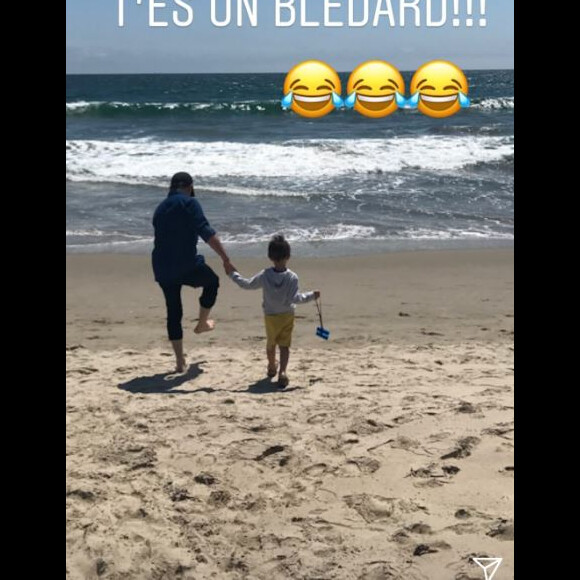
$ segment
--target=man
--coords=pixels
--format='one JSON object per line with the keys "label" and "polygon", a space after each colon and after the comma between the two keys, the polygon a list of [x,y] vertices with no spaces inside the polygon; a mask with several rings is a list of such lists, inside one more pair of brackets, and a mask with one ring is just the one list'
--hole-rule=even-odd
{"label": "man", "polygon": [[183,344],[181,287],[185,285],[203,289],[200,299],[199,321],[194,331],[197,335],[214,329],[214,321],[209,318],[210,312],[216,301],[219,285],[219,278],[205,262],[203,256],[197,253],[198,236],[202,238],[221,258],[225,267],[230,261],[214,229],[210,226],[194,193],[193,180],[190,174],[180,171],[172,177],[167,198],[157,207],[153,219],[155,235],[152,263],[155,277],[164,293],[167,310],[167,331],[175,354],[177,372],[184,372],[186,368]]}

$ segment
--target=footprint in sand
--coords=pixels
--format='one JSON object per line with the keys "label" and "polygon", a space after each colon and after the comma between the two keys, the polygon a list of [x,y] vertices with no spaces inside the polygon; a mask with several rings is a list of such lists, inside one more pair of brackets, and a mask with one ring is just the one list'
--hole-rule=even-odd
{"label": "footprint in sand", "polygon": [[226,445],[225,454],[229,459],[238,460],[242,459],[245,460],[255,460],[264,452],[264,442],[257,438],[242,438],[230,442]]}
{"label": "footprint in sand", "polygon": [[66,371],[66,376],[71,376],[75,374],[85,375],[89,375],[98,372],[98,369],[89,367],[80,367],[82,368],[71,369]]}
{"label": "footprint in sand", "polygon": [[137,444],[135,445],[129,445],[103,454],[102,459],[107,462],[115,462],[127,466],[129,470],[152,468],[157,464],[157,452],[152,448]]}
{"label": "footprint in sand", "polygon": [[173,486],[174,485],[169,485],[166,490],[172,502],[179,502],[187,500],[196,499],[192,496],[191,496],[186,488]]}
{"label": "footprint in sand", "polygon": [[395,503],[393,499],[386,498],[379,496],[362,494],[347,496],[344,499],[348,507],[355,510],[367,523],[379,521],[387,521],[393,517],[395,509]]}
{"label": "footprint in sand", "polygon": [[335,470],[329,467],[326,463],[318,463],[305,468],[302,472],[303,475],[313,477],[320,476]]}
{"label": "footprint in sand", "polygon": [[99,557],[96,561],[95,567],[97,576],[102,576],[106,573],[108,569],[108,565],[104,559],[100,558]]}
{"label": "footprint in sand", "polygon": [[452,433],[448,431],[444,431],[442,432],[436,433],[429,436],[428,439],[431,442],[439,442],[449,438],[452,434]]}
{"label": "footprint in sand", "polygon": [[513,423],[498,423],[495,427],[491,428],[484,429],[481,433],[488,435],[492,435],[500,437],[507,439],[511,439],[510,437],[506,437],[506,435],[514,431]]}
{"label": "footprint in sand", "polygon": [[407,423],[412,422],[420,418],[420,416],[415,412],[410,412],[393,418],[392,422],[396,424],[397,425],[402,425]]}
{"label": "footprint in sand", "polygon": [[357,578],[357,580],[393,580],[401,577],[399,573],[392,565],[385,561],[375,561],[363,565],[363,571]]}
{"label": "footprint in sand", "polygon": [[456,466],[452,465],[445,465],[440,469],[447,475],[451,476],[455,475],[460,472],[460,468]]}
{"label": "footprint in sand", "polygon": [[479,409],[473,404],[469,402],[463,401],[462,401],[456,410],[457,414],[458,413],[472,414],[478,412]]}
{"label": "footprint in sand", "polygon": [[502,519],[490,530],[487,533],[488,536],[504,541],[514,541],[514,527],[513,520]]}
{"label": "footprint in sand", "polygon": [[426,554],[435,553],[437,553],[439,550],[436,548],[427,544],[420,544],[415,547],[415,548],[413,552],[413,556],[422,556]]}
{"label": "footprint in sand", "polygon": [[404,436],[399,436],[391,442],[391,447],[395,449],[399,449],[407,451],[412,451],[410,450],[416,449],[420,447],[420,442],[411,438]]}
{"label": "footprint in sand", "polygon": [[390,541],[400,544],[405,545],[403,544],[408,544],[411,540],[409,533],[405,530],[403,529],[399,529],[390,537]]}
{"label": "footprint in sand", "polygon": [[454,514],[456,518],[461,519],[467,519],[471,517],[471,516],[470,512],[464,509],[459,509]]}
{"label": "footprint in sand", "polygon": [[367,457],[358,457],[347,460],[347,465],[356,467],[358,474],[371,474],[375,472],[380,469],[381,465],[378,460]]}
{"label": "footprint in sand", "polygon": [[248,428],[247,430],[254,433],[258,433],[267,431],[271,428],[270,427],[266,425],[258,425]]}
{"label": "footprint in sand", "polygon": [[217,481],[216,477],[209,473],[203,472],[194,477],[195,482],[200,484],[209,486],[214,485]]}
{"label": "footprint in sand", "polygon": [[451,526],[446,527],[445,530],[449,530],[453,532],[458,535],[471,534],[476,534],[481,532],[481,526],[472,521],[467,523],[461,523],[455,524]]}
{"label": "footprint in sand", "polygon": [[263,512],[267,507],[267,501],[265,497],[261,495],[248,494],[234,507],[238,511]]}
{"label": "footprint in sand", "polygon": [[448,550],[452,548],[449,544],[443,541],[433,542],[435,543],[425,544],[418,544],[415,548],[413,552],[413,556],[422,556],[426,554],[436,553],[442,550]]}
{"label": "footprint in sand", "polygon": [[279,453],[284,451],[285,450],[285,446],[281,445],[275,445],[266,449],[266,450],[254,459],[257,461],[261,461],[267,457],[271,455]]}
{"label": "footprint in sand", "polygon": [[387,426],[377,421],[370,419],[359,417],[354,420],[349,429],[348,433],[359,435],[369,435],[377,433],[384,431]]}
{"label": "footprint in sand", "polygon": [[432,464],[427,467],[423,467],[416,469],[411,468],[409,473],[407,477],[428,478],[433,476],[433,472],[436,468],[436,464]]}
{"label": "footprint in sand", "polygon": [[87,501],[92,501],[96,498],[94,492],[88,490],[76,489],[67,490],[66,497],[76,497],[82,500]]}
{"label": "footprint in sand", "polygon": [[231,501],[232,497],[231,493],[226,490],[216,490],[211,492],[209,497],[207,501],[211,505],[217,507],[223,507],[227,505]]}
{"label": "footprint in sand", "polygon": [[81,349],[85,349],[84,345],[80,344],[75,344],[77,345],[71,345],[66,347],[66,351],[68,352],[72,352]]}
{"label": "footprint in sand", "polygon": [[402,500],[367,494],[357,494],[344,497],[344,500],[348,507],[355,510],[368,523],[379,521],[387,521],[407,513],[413,513],[419,511],[426,511],[426,508],[417,504],[411,500]]}
{"label": "footprint in sand", "polygon": [[414,483],[413,486],[421,488],[429,488],[440,487],[449,482],[453,476],[460,472],[460,470],[457,466],[449,465],[440,466],[440,469],[436,463],[432,463],[427,466],[416,469],[411,468],[410,473],[405,477],[411,477],[420,479],[420,481]]}
{"label": "footprint in sand", "polygon": [[422,523],[418,523],[410,525],[406,529],[410,532],[416,534],[425,535],[429,535],[433,533],[431,528],[429,525]]}
{"label": "footprint in sand", "polygon": [[450,452],[441,456],[441,459],[446,459],[455,458],[460,459],[465,458],[471,455],[472,450],[479,444],[481,440],[476,437],[470,436],[460,439],[457,443],[456,448]]}
{"label": "footprint in sand", "polygon": [[437,332],[433,331],[429,331],[423,328],[421,330],[421,334],[425,335],[426,336],[444,336],[444,334],[442,333]]}
{"label": "footprint in sand", "polygon": [[325,422],[327,420],[328,414],[326,413],[318,413],[307,418],[306,422],[309,424],[317,424]]}

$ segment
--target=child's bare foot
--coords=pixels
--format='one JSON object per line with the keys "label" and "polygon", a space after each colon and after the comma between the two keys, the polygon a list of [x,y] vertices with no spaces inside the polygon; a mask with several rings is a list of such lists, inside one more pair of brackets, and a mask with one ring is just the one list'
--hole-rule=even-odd
{"label": "child's bare foot", "polygon": [[201,333],[213,331],[215,327],[215,323],[214,321],[210,319],[205,322],[206,323],[200,322],[198,323],[194,330],[195,335],[196,334],[201,334]]}
{"label": "child's bare foot", "polygon": [[279,375],[278,380],[278,385],[283,388],[289,385],[289,379],[286,373],[281,372]]}
{"label": "child's bare foot", "polygon": [[272,378],[276,376],[277,372],[277,364],[271,365],[269,363],[267,371],[267,376],[270,378]]}

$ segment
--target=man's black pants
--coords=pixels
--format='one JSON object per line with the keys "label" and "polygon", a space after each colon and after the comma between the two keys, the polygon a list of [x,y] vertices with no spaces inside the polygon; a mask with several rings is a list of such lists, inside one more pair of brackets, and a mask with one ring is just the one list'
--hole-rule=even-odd
{"label": "man's black pants", "polygon": [[182,306],[181,293],[182,286],[189,286],[195,288],[203,288],[202,294],[199,300],[200,306],[208,309],[213,307],[216,301],[219,285],[219,278],[211,268],[205,264],[201,264],[193,270],[178,283],[166,284],[160,284],[163,291],[166,303],[167,313],[167,328],[169,340],[181,340],[183,336],[182,324],[183,310]]}

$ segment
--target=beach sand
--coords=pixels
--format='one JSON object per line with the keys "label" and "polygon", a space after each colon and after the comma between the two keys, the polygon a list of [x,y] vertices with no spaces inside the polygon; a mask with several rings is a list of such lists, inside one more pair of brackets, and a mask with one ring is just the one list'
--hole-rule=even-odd
{"label": "beach sand", "polygon": [[[192,334],[197,307],[197,291],[184,290],[186,346],[190,368],[186,375],[173,376],[171,347],[166,341],[163,296],[152,279],[149,256],[99,255],[67,255],[67,579],[235,579],[480,580],[485,577],[471,557],[505,558],[493,580],[513,579],[513,250],[409,252],[335,259],[293,259],[290,265],[300,276],[302,290],[322,290],[325,324],[332,334],[328,343],[316,337],[317,315],[313,303],[299,307],[289,372],[291,385],[281,392],[265,376],[264,337],[260,293],[240,290],[224,276],[215,312],[216,332],[199,337]],[[266,260],[233,260],[245,276],[267,266]],[[218,261],[207,260],[222,275]]]}

